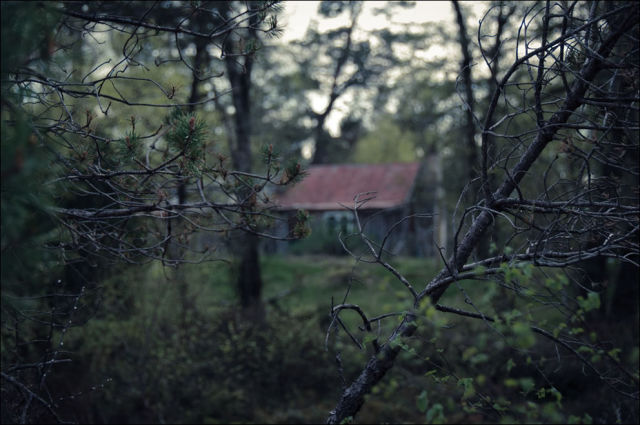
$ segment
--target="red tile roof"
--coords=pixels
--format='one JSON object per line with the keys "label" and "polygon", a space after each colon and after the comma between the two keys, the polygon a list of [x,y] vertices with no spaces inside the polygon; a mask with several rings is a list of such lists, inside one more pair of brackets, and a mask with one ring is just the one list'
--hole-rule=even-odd
{"label": "red tile roof", "polygon": [[338,164],[310,166],[307,170],[308,174],[303,180],[275,199],[280,209],[333,210],[343,209],[340,203],[352,207],[354,203],[354,197],[359,193],[372,191],[377,192],[376,197],[365,204],[363,209],[372,209],[396,207],[408,202],[421,163],[365,164]]}

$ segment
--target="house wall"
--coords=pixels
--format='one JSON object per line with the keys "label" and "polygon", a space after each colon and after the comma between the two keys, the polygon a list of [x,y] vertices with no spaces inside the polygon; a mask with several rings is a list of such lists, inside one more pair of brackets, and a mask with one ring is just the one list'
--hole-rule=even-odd
{"label": "house wall", "polygon": [[[303,249],[305,244],[312,250],[317,251],[320,244],[326,246],[326,254],[347,254],[342,248],[337,236],[341,233],[348,248],[356,254],[368,254],[368,249],[356,234],[357,228],[352,212],[345,210],[310,212],[310,224],[312,232],[307,241],[297,241],[291,242],[285,241],[263,240],[262,245],[263,252],[271,254],[286,254]],[[432,244],[424,241],[432,241],[432,228],[433,220],[429,218],[409,218],[393,228],[385,242],[385,251],[394,255],[401,255],[425,257],[433,255]],[[364,232],[376,248],[382,243],[389,230],[404,217],[409,214],[410,208],[406,207],[389,210],[364,210],[359,212],[359,216]],[[279,235],[286,235],[289,230],[286,221],[280,221],[273,230]],[[295,213],[285,211],[284,216],[294,217]]]}
{"label": "house wall", "polygon": [[[425,158],[414,183],[409,203],[393,209],[381,210],[359,210],[360,221],[364,226],[364,233],[374,242],[381,243],[390,228],[405,217],[416,214],[395,227],[385,243],[385,249],[396,255],[405,255],[423,257],[438,256],[437,246],[443,247],[446,239],[446,217],[441,207],[443,195],[442,190],[442,173],[439,156],[432,153]],[[352,212],[345,209],[327,211],[310,212],[312,233],[311,238],[337,239],[339,232],[347,233],[355,231]],[[290,253],[292,243],[285,242],[263,241],[264,251],[274,253]],[[275,229],[278,234],[285,235],[287,231],[286,222],[280,222]],[[293,216],[295,212],[282,212],[286,216]],[[360,252],[365,248],[355,246]],[[358,238],[350,238],[351,242]],[[300,242],[292,242],[299,246]],[[336,248],[332,245],[331,250]]]}

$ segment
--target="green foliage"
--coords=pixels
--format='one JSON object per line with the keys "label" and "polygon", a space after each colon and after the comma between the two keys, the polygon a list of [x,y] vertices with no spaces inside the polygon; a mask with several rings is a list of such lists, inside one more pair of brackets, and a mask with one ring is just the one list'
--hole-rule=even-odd
{"label": "green foliage", "polygon": [[446,423],[446,419],[444,415],[444,409],[441,403],[434,403],[425,414],[426,423],[435,424],[441,424]]}
{"label": "green foliage", "polygon": [[[15,68],[25,64],[29,60],[46,70],[50,37],[60,17],[54,8],[38,3],[2,2],[2,90],[2,117],[0,153],[1,169],[1,194],[0,207],[2,267],[2,294],[24,295],[35,289],[39,293],[43,290],[34,286],[55,276],[59,258],[54,250],[45,248],[45,244],[52,243],[61,236],[57,233],[57,224],[49,209],[53,204],[54,196],[62,197],[48,181],[54,177],[57,169],[42,137],[33,124],[31,112],[24,104],[29,98],[31,92],[29,88],[10,89],[9,79]],[[9,301],[3,296],[3,304]]]}
{"label": "green foliage", "polygon": [[284,184],[296,183],[300,181],[305,177],[306,173],[299,162],[295,161],[291,161],[285,166],[283,175],[280,182]]}
{"label": "green foliage", "polygon": [[[57,386],[70,379],[82,389],[104,382],[104,388],[91,395],[95,405],[89,409],[84,399],[75,400],[72,408],[89,423],[126,417],[131,421],[148,422],[162,415],[165,421],[207,423],[227,421],[272,423],[289,422],[321,422],[335,401],[334,391],[337,380],[334,359],[324,351],[323,339],[328,325],[326,295],[341,297],[353,268],[350,259],[319,257],[271,257],[261,261],[269,321],[258,326],[247,324],[233,306],[236,302],[231,267],[223,261],[182,268],[179,281],[168,279],[169,272],[157,264],[120,271],[102,282],[99,313],[84,326],[69,334],[65,347],[74,351],[77,361],[51,384]],[[379,285],[386,272],[375,266],[358,271],[352,293],[357,296],[371,294],[370,300],[362,307],[368,309],[393,299],[393,286],[387,280],[386,289],[370,290]],[[347,345],[340,348],[345,355],[346,374],[357,370],[359,349]],[[423,262],[410,259],[399,259],[397,264],[412,276],[424,272]],[[351,326],[359,323],[356,317],[345,317],[345,323]],[[290,293],[282,298],[283,290]],[[290,327],[292,321],[300,324]]]}
{"label": "green foliage", "polygon": [[552,278],[547,278],[545,281],[545,285],[550,289],[558,291],[563,289],[568,283],[568,278],[564,275],[561,274],[557,275]]}
{"label": "green foliage", "polygon": [[514,346],[515,348],[526,349],[532,348],[536,344],[536,339],[535,335],[528,324],[523,322],[516,322],[511,326],[512,336],[508,340],[510,344]]}
{"label": "green foliage", "polygon": [[586,413],[581,417],[573,415],[570,415],[567,421],[568,424],[592,424],[593,422],[593,418],[587,413]]}
{"label": "green foliage", "polygon": [[115,141],[117,144],[116,157],[120,162],[129,163],[141,159],[142,151],[142,142],[133,128],[123,139]]}
{"label": "green foliage", "polygon": [[423,390],[418,396],[416,399],[416,404],[420,412],[421,412],[425,413],[428,405],[427,390]]}
{"label": "green foliage", "polygon": [[[441,330],[437,334],[421,323],[421,333],[426,332],[428,344],[439,344],[425,347],[414,340],[408,346],[435,356],[427,357],[421,375],[432,383],[422,386],[429,389],[429,404],[440,403],[449,412],[447,405],[472,414],[484,411],[484,421],[515,423],[524,422],[566,422],[571,415],[581,419],[587,409],[591,417],[596,412],[615,419],[614,413],[600,397],[596,377],[588,377],[593,392],[583,390],[587,384],[581,385],[582,391],[576,391],[570,382],[580,376],[586,380],[578,363],[570,372],[564,369],[557,370],[557,355],[552,343],[532,331],[531,323],[545,321],[543,327],[555,328],[554,335],[574,335],[570,338],[596,338],[589,335],[588,323],[572,324],[560,315],[549,314],[549,309],[537,313],[526,298],[531,290],[539,291],[549,286],[549,282],[561,282],[558,288],[570,294],[572,290],[563,272],[533,270],[526,267],[501,265],[509,280],[524,296],[509,304],[501,304],[501,298],[484,296],[487,288],[485,281],[470,281],[461,283],[469,300],[473,300],[474,307],[484,312],[495,307],[500,320],[488,324],[450,317],[446,328],[454,329],[459,326],[456,331]],[[602,362],[607,354],[620,358],[619,351],[614,349],[609,353],[595,346],[584,345],[577,350],[591,362]],[[591,301],[586,294],[579,302],[593,313],[599,312],[595,296]],[[442,299],[441,304],[464,308],[465,300],[459,300],[460,304]],[[448,423],[458,423],[464,421],[454,415],[447,415]],[[417,410],[423,412],[424,403],[422,398],[415,398]],[[589,398],[595,407],[585,407],[584,398]],[[443,315],[437,310],[434,317]],[[489,407],[495,416],[486,412]],[[419,389],[413,397],[421,395]],[[535,371],[544,373],[544,378]]]}
{"label": "green foliage", "polygon": [[272,163],[279,164],[276,162],[280,159],[280,154],[278,150],[274,148],[273,144],[268,145],[264,144],[261,149],[261,153],[262,159],[264,164],[268,165]]}
{"label": "green foliage", "polygon": [[[260,415],[282,409],[282,415],[296,415],[294,408],[304,400],[304,394],[310,390],[329,389],[326,370],[320,367],[311,371],[306,370],[310,361],[329,368],[332,363],[325,355],[321,346],[313,338],[317,323],[287,329],[288,320],[296,320],[297,315],[279,315],[276,310],[270,314],[270,321],[260,326],[251,326],[240,318],[234,310],[216,304],[216,299],[209,294],[206,301],[195,295],[203,290],[195,285],[187,286],[165,281],[158,268],[146,268],[106,281],[102,314],[79,331],[68,345],[78,350],[93,376],[112,379],[102,394],[100,406],[96,406],[99,417],[114,418],[124,414],[135,422],[152,420],[160,415],[170,422],[260,421]],[[306,412],[319,419],[324,412],[309,404]],[[128,280],[135,277],[141,284],[136,287],[128,286]],[[142,403],[146,405],[145,409],[136,408]],[[304,375],[304,381],[295,378]],[[139,279],[145,275],[152,279]]]}
{"label": "green foliage", "polygon": [[462,378],[458,380],[457,385],[462,387],[464,388],[464,392],[462,396],[463,399],[469,398],[475,395],[476,393],[473,382],[474,382],[474,379],[469,377],[470,378]]}
{"label": "green foliage", "polygon": [[589,292],[586,298],[581,296],[577,296],[578,303],[581,309],[587,312],[600,308],[600,298],[598,293],[594,292]]}
{"label": "green foliage", "polygon": [[[248,327],[233,309],[235,298],[230,266],[220,262],[183,268],[180,281],[168,281],[160,265],[126,270],[104,281],[100,313],[87,325],[74,331],[67,345],[82,362],[64,377],[86,387],[105,382],[104,389],[96,393],[89,423],[124,416],[143,423],[162,416],[165,421],[215,422],[321,422],[335,403],[335,390],[338,380],[334,357],[324,351],[324,339],[330,299],[342,300],[346,286],[351,286],[351,297],[362,300],[363,311],[402,311],[406,300],[395,295],[400,285],[387,271],[375,266],[353,268],[352,258],[310,257],[269,257],[261,259],[269,319],[262,327]],[[427,304],[422,320],[428,320],[416,336],[396,343],[401,352],[397,366],[374,390],[355,420],[365,423],[390,422],[400,417],[415,423],[458,423],[479,420],[490,422],[566,422],[570,415],[584,419],[583,405],[575,401],[597,395],[596,384],[566,395],[561,383],[552,387],[526,363],[538,364],[540,359],[514,349],[484,323],[446,315],[447,323],[435,321],[444,315]],[[396,258],[394,263],[413,282],[435,272],[435,264],[425,266],[425,260]],[[341,350],[346,377],[357,373],[367,355],[350,343],[341,343],[335,348]],[[362,321],[356,314],[343,316],[344,323],[366,344],[375,335],[357,330]],[[506,337],[517,342],[518,334],[510,328],[522,326],[523,334],[528,335],[517,309],[513,309]],[[555,348],[539,346],[540,355],[555,359]],[[549,374],[557,367],[552,361],[537,367]],[[442,304],[454,303],[456,293],[444,295]],[[382,324],[384,329],[402,319],[399,315]],[[414,385],[406,385],[402,374],[411,374]],[[583,376],[578,366],[571,376]],[[74,408],[84,411],[82,400]]]}
{"label": "green foliage", "polygon": [[[49,58],[53,47],[53,31],[61,16],[57,10],[57,6],[52,3],[7,1],[1,3],[2,17],[2,49],[1,72],[3,80],[16,67],[24,65],[29,57],[38,57],[45,60]],[[4,85],[3,81],[3,97],[5,97]]]}
{"label": "green foliage", "polygon": [[309,225],[309,212],[302,210],[298,210],[296,213],[296,221],[294,226],[293,233],[294,237],[299,238],[303,238],[308,237],[311,233],[311,229]]}
{"label": "green foliage", "polygon": [[442,404],[438,403],[433,404],[429,407],[428,399],[426,390],[423,390],[416,399],[416,404],[419,411],[425,414],[425,423],[432,424],[440,424],[445,423],[444,410]]}
{"label": "green foliage", "polygon": [[174,108],[169,115],[165,118],[164,123],[168,128],[166,136],[167,141],[174,154],[182,153],[185,156],[179,160],[179,164],[186,174],[194,176],[199,176],[202,172],[205,166],[204,159],[204,152],[206,141],[206,123],[195,115],[179,108]]}
{"label": "green foliage", "polygon": [[358,141],[353,154],[353,162],[366,163],[410,162],[416,160],[416,149],[413,135],[404,130],[401,126],[393,122],[390,117],[384,117],[376,123],[376,128],[368,133]]}

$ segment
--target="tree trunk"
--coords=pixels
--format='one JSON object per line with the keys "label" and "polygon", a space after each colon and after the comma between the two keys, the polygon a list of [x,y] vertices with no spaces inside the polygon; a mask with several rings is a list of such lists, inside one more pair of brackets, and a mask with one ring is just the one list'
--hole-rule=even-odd
{"label": "tree trunk", "polygon": [[[230,55],[225,58],[227,74],[232,90],[232,95],[235,111],[234,115],[235,145],[231,153],[233,166],[237,170],[243,172],[251,172],[252,165],[251,144],[251,121],[250,98],[252,57],[248,55],[244,57],[244,64],[240,63],[241,58]],[[261,319],[263,315],[263,308],[261,300],[262,283],[258,248],[258,238],[252,234],[240,232],[231,246],[233,251],[239,258],[235,271],[237,287],[241,306],[250,319]],[[250,195],[250,188],[242,187],[236,194],[239,200],[247,199]]]}
{"label": "tree trunk", "polygon": [[475,139],[474,106],[475,103],[472,88],[472,83],[471,68],[472,58],[469,49],[469,41],[463,16],[458,2],[454,0],[453,3],[459,28],[460,40],[460,45],[463,57],[461,65],[461,72],[463,81],[465,108],[465,125],[464,130],[465,138],[467,170],[468,174],[467,179],[470,183],[477,175],[476,168],[478,164],[477,160],[478,156]]}
{"label": "tree trunk", "polygon": [[[188,327],[187,313],[194,308],[194,299],[189,293],[189,286],[182,269],[178,266],[184,254],[184,250],[171,239],[167,256],[170,262],[175,262],[176,267],[172,275],[178,289],[181,308],[180,319],[184,330]],[[196,39],[196,51],[193,68],[191,90],[188,102],[190,104],[187,108],[190,114],[194,115],[196,108],[194,104],[201,98],[199,93],[201,68],[208,60],[207,43],[201,39]],[[186,189],[187,183],[187,178],[182,178],[179,182],[176,191],[177,192],[178,204],[185,204],[187,200],[187,193]],[[178,234],[180,230],[182,220],[178,218],[173,219],[169,218],[169,224],[173,229],[174,235]]]}
{"label": "tree trunk", "polygon": [[315,150],[311,162],[312,165],[320,164],[324,164],[328,162],[329,146],[328,146],[331,141],[331,136],[325,131],[324,126],[325,120],[329,111],[329,107],[322,116],[318,116],[316,126],[314,130]]}
{"label": "tree trunk", "polygon": [[264,318],[264,311],[261,298],[262,286],[261,271],[259,261],[258,238],[255,234],[243,233],[238,241],[238,253],[240,259],[237,265],[237,286],[240,298],[241,307],[245,312],[247,317],[258,320]]}
{"label": "tree trunk", "polygon": [[351,22],[347,32],[347,39],[340,56],[337,59],[335,68],[333,72],[332,83],[328,104],[322,112],[314,115],[316,122],[314,132],[315,150],[310,164],[323,164],[329,162],[330,144],[333,141],[331,135],[327,133],[324,128],[327,118],[335,105],[337,99],[344,94],[349,85],[343,84],[339,86],[338,81],[342,74],[344,67],[348,60],[352,52],[352,36],[353,32],[356,27],[358,17],[362,9],[353,2],[351,13]]}

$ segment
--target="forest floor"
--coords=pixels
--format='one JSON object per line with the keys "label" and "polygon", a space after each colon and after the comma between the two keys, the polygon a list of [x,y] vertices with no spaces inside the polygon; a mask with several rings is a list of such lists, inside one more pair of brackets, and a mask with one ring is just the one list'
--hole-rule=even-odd
{"label": "forest floor", "polygon": [[[59,377],[58,384],[70,393],[79,385],[89,386],[108,380],[109,384],[82,402],[77,399],[67,407],[84,422],[287,423],[322,423],[341,395],[342,386],[354,380],[372,353],[371,340],[378,336],[382,342],[414,301],[404,285],[379,264],[356,263],[353,258],[316,255],[261,257],[266,322],[258,325],[247,323],[239,313],[231,263],[219,261],[167,270],[159,264],[127,269],[105,278],[96,292],[97,312],[91,320],[70,332],[68,345],[77,361]],[[582,373],[581,364],[566,353],[560,353],[546,340],[534,337],[528,328],[498,329],[490,323],[437,312],[429,305],[419,309],[420,330],[405,343],[392,371],[373,389],[356,421],[366,423],[385,423],[588,422],[592,419],[637,418],[637,410],[622,401],[616,407],[598,402],[602,386]],[[493,314],[491,303],[509,303],[499,286],[487,281],[463,282],[448,291],[440,301],[444,305]],[[390,261],[419,292],[439,270],[435,259],[398,257]],[[370,319],[388,313],[398,313],[375,324],[372,334],[358,328],[363,322],[355,311],[343,311],[340,319],[362,346],[361,350],[342,328],[328,336],[331,304],[356,303]],[[529,314],[546,314],[551,319],[549,311],[529,310],[526,305],[513,304],[512,319]],[[527,280],[527,270],[511,270],[514,277]],[[339,352],[343,377],[335,358]]]}

